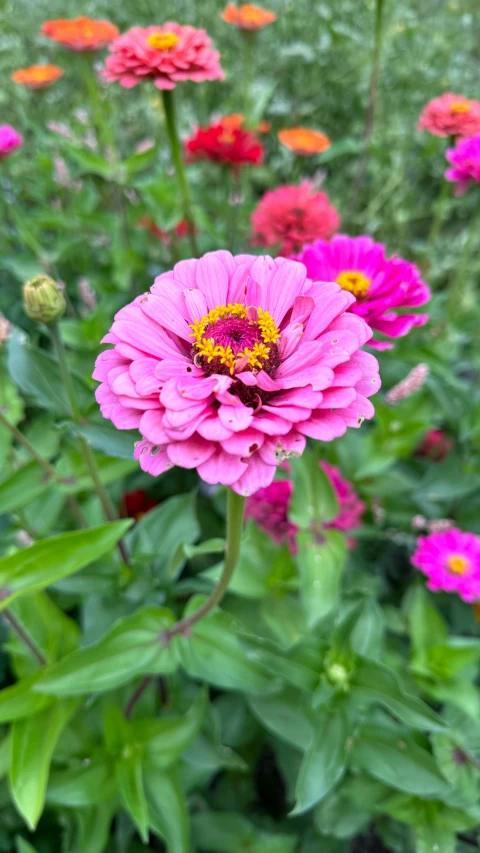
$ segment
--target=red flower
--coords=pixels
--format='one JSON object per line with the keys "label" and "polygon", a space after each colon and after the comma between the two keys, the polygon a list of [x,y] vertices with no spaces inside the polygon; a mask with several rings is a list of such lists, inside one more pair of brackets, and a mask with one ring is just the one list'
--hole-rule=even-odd
{"label": "red flower", "polygon": [[185,148],[186,154],[189,160],[206,159],[224,164],[236,169],[246,165],[258,165],[262,163],[264,152],[264,147],[253,132],[244,129],[240,126],[234,126],[227,118],[227,122],[220,121],[205,128],[198,128],[192,137],[186,141]]}
{"label": "red flower", "polygon": [[139,227],[143,228],[153,235],[159,238],[167,247],[172,241],[172,237],[174,234],[176,238],[180,240],[185,238],[188,234],[188,222],[184,219],[180,220],[177,224],[171,231],[167,231],[159,227],[151,216],[145,216],[140,219],[138,223]]}
{"label": "red flower", "polygon": [[428,457],[435,461],[442,461],[454,445],[451,440],[442,430],[434,429],[427,432],[421,442],[416,451],[417,455]]}
{"label": "red flower", "polygon": [[156,506],[158,505],[158,502],[152,498],[142,488],[125,493],[123,496],[123,514],[128,517],[138,520],[144,515]]}

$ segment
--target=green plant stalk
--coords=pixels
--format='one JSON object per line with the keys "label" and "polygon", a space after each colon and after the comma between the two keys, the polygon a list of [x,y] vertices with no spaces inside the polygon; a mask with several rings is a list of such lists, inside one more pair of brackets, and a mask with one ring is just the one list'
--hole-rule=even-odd
{"label": "green plant stalk", "polygon": [[239,495],[229,488],[227,494],[226,544],[224,567],[218,583],[202,606],[189,616],[182,619],[176,623],[162,635],[162,639],[167,645],[174,636],[188,634],[193,626],[218,605],[224,596],[227,590],[239,557],[246,498]]}
{"label": "green plant stalk", "polygon": [[351,220],[355,217],[360,191],[365,178],[367,167],[370,143],[374,125],[375,112],[380,74],[380,67],[383,29],[383,14],[386,0],[376,0],[374,42],[368,101],[365,116],[365,120],[362,149],[349,207],[349,216]]}
{"label": "green plant stalk", "polygon": [[29,651],[40,667],[45,667],[47,662],[43,654],[37,645],[23,627],[11,610],[5,609],[2,613],[3,618],[7,624]]}
{"label": "green plant stalk", "polygon": [[245,121],[247,127],[250,128],[252,124],[251,107],[251,90],[253,74],[254,49],[256,37],[256,32],[244,30],[242,33],[244,43],[243,60],[243,72],[242,76],[243,84],[243,94]]}
{"label": "green plant stalk", "polygon": [[99,82],[96,77],[92,62],[91,54],[86,53],[80,56],[82,63],[82,74],[90,103],[91,103],[94,116],[94,120],[103,149],[115,149],[115,141],[112,127],[105,116],[105,105],[102,101],[100,93]]}
{"label": "green plant stalk", "polygon": [[234,168],[230,170],[231,172],[230,181],[227,180],[227,187],[230,183],[230,192],[227,201],[229,208],[228,235],[228,243],[231,253],[235,254],[237,242],[240,211],[242,199],[242,178],[240,168]]}
{"label": "green plant stalk", "polygon": [[480,223],[480,210],[470,223],[468,234],[461,254],[458,263],[455,277],[450,287],[447,305],[447,316],[450,322],[453,322],[462,311],[465,282],[468,281],[468,269],[476,246],[478,246],[478,239]]}
{"label": "green plant stalk", "polygon": [[[49,478],[51,478],[60,485],[63,485],[63,480],[49,461],[40,455],[31,443],[16,426],[9,422],[0,409],[0,424],[11,433],[17,442],[23,446],[26,450],[37,462]],[[80,527],[89,527],[78,502],[72,495],[66,495],[66,501],[72,513]]]}
{"label": "green plant stalk", "polygon": [[[83,436],[78,435],[78,441],[83,458],[106,517],[110,521],[114,521],[118,517],[113,504],[102,481],[95,457],[89,444]],[[68,397],[72,418],[75,424],[81,425],[81,416],[72,379],[67,362],[66,353],[58,322],[54,322],[50,328],[56,351],[63,383]],[[125,563],[129,562],[128,552],[123,541],[119,540],[117,546]]]}
{"label": "green plant stalk", "polygon": [[181,143],[178,135],[174,97],[174,91],[165,89],[162,93],[166,124],[173,161],[182,197],[183,211],[187,224],[190,241],[193,254],[198,258],[199,252],[195,232],[195,225],[192,210],[190,195],[182,153]]}
{"label": "green plant stalk", "polygon": [[434,249],[436,243],[445,217],[446,206],[450,195],[451,185],[448,181],[444,179],[442,185],[441,189],[435,204],[432,224],[428,239],[428,247],[430,251]]}

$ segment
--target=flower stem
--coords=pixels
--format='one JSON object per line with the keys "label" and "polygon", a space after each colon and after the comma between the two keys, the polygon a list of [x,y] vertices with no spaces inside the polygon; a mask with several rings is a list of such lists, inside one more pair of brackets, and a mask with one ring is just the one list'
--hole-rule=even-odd
{"label": "flower stem", "polygon": [[480,213],[471,220],[465,242],[456,269],[456,275],[451,285],[447,305],[447,315],[451,323],[455,320],[462,311],[464,299],[465,284],[468,280],[468,270],[475,248],[478,248],[478,243],[479,223]]}
{"label": "flower stem", "polygon": [[[45,472],[46,476],[53,479],[61,485],[63,485],[63,480],[49,461],[40,455],[28,439],[22,434],[20,430],[5,417],[0,408],[0,424],[11,433],[17,442],[23,446],[26,450]],[[72,495],[66,495],[66,501],[72,514],[80,527],[87,527],[88,525],[78,501]]]}
{"label": "flower stem", "polygon": [[434,249],[445,217],[446,207],[449,196],[450,195],[451,185],[448,181],[444,179],[442,185],[441,189],[433,209],[434,216],[433,214],[432,224],[428,239],[428,247],[430,251]]}
{"label": "flower stem", "polygon": [[188,184],[185,171],[180,140],[178,135],[174,97],[174,91],[165,89],[162,93],[165,115],[167,131],[169,139],[172,156],[183,202],[183,211],[187,224],[190,241],[193,254],[198,258],[199,252],[196,240],[194,221]]}
{"label": "flower stem", "polygon": [[100,84],[96,76],[92,63],[91,54],[85,54],[81,56],[83,68],[83,77],[88,95],[92,108],[95,123],[101,143],[105,153],[109,148],[113,150],[115,145],[114,136],[112,126],[105,114],[106,104],[102,102]]}
{"label": "flower stem", "polygon": [[[65,348],[58,323],[56,322],[50,328],[56,351],[63,383],[68,397],[72,419],[76,425],[81,425],[81,416],[72,377],[68,366]],[[87,440],[82,436],[78,434],[78,441],[83,458],[106,517],[110,521],[116,520],[118,516],[108,493],[102,481],[94,454]],[[124,542],[120,539],[117,545],[124,562],[129,563],[129,557]]]}
{"label": "flower stem", "polygon": [[252,124],[251,107],[251,90],[253,70],[254,49],[256,33],[252,31],[243,30],[242,34],[244,42],[244,52],[243,71],[242,75],[243,83],[244,110],[246,126],[249,128]]}
{"label": "flower stem", "polygon": [[2,613],[4,619],[12,630],[29,651],[38,663],[40,667],[44,667],[47,663],[43,654],[34,641],[26,631],[11,610],[5,609]]}
{"label": "flower stem", "polygon": [[184,618],[176,623],[162,635],[162,639],[167,645],[174,636],[188,634],[193,626],[219,604],[227,590],[239,557],[240,547],[246,498],[240,496],[231,489],[228,489],[227,498],[226,547],[224,567],[218,583],[202,606],[189,616]]}

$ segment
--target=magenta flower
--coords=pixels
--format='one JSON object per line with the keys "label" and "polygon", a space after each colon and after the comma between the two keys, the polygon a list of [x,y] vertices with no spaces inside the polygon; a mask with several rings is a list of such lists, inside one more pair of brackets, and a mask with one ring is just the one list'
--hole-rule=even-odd
{"label": "magenta flower", "polygon": [[14,129],[11,125],[6,124],[0,126],[0,159],[4,159],[6,157],[23,144],[24,140],[22,135]]}
{"label": "magenta flower", "polygon": [[427,585],[433,591],[455,592],[465,601],[470,603],[480,601],[480,537],[472,533],[466,533],[458,529],[454,528],[445,532],[435,533],[418,539],[416,551],[412,558],[413,565],[425,574],[429,579]]}
{"label": "magenta flower", "polygon": [[273,481],[268,487],[259,490],[247,499],[245,511],[245,518],[252,518],[259,527],[263,530],[278,544],[286,543],[293,554],[297,551],[295,537],[298,530],[297,526],[288,520],[288,510],[293,488],[291,481],[287,480]]}
{"label": "magenta flower", "polygon": [[[373,330],[393,338],[406,335],[413,327],[425,325],[429,317],[425,314],[397,313],[394,309],[413,308],[424,304],[430,299],[430,290],[422,280],[419,272],[415,266],[396,256],[386,257],[384,245],[373,241],[369,236],[349,237],[345,235],[337,235],[329,242],[319,240],[304,249],[297,258],[306,266],[309,276],[315,280],[336,281],[342,289],[354,295],[356,299],[349,310],[363,318]],[[369,345],[381,350],[392,348],[393,344],[374,340]]]}
{"label": "magenta flower", "polygon": [[178,82],[188,80],[199,83],[208,80],[224,80],[224,73],[219,62],[219,53],[212,48],[211,41],[205,30],[187,26],[182,26],[174,22],[168,22],[161,26],[133,27],[109,45],[110,56],[107,57],[104,74],[105,79],[110,82],[117,81],[125,88],[132,88],[144,80],[152,80],[156,87],[163,90],[174,89]]}
{"label": "magenta flower", "polygon": [[470,137],[480,132],[480,102],[468,99],[463,96],[452,93],[447,93],[430,101],[423,109],[419,119],[418,129],[427,131],[437,136],[444,137],[451,136]]}
{"label": "magenta flower", "polygon": [[376,358],[359,350],[372,334],[363,320],[346,311],[354,298],[334,283],[311,283],[303,265],[297,262],[217,251],[196,259],[183,261],[157,278],[151,290],[119,311],[104,341],[115,346],[98,357],[94,377],[103,383],[96,391],[102,414],[120,429],[139,428],[143,438],[134,450],[143,470],[157,476],[175,465],[196,470],[207,483],[228,485],[245,497],[271,484],[278,464],[303,452],[307,436],[326,442],[344,434],[348,426],[357,427],[375,412],[368,398],[381,387]]}
{"label": "magenta flower", "polygon": [[[338,502],[339,511],[336,517],[323,525],[326,528],[337,529],[345,533],[356,529],[361,526],[361,518],[366,508],[365,503],[359,498],[350,482],[343,477],[339,468],[323,460],[320,464],[331,483]],[[354,547],[356,544],[355,540],[348,539],[349,547]]]}
{"label": "magenta flower", "polygon": [[472,138],[460,140],[453,149],[448,149],[446,153],[447,160],[452,164],[453,168],[447,169],[445,173],[445,178],[449,181],[457,183],[456,193],[460,195],[464,193],[472,183],[480,184],[480,133]]}

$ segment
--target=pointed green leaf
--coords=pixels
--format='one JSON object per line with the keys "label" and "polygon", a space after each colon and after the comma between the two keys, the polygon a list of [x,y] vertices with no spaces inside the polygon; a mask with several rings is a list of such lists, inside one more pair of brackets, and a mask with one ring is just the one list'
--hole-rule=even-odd
{"label": "pointed green leaf", "polygon": [[251,853],[294,853],[297,846],[297,836],[268,832],[259,828],[245,817],[233,812],[218,812],[206,811],[195,814],[192,820],[193,837],[200,850],[204,850],[210,853],[237,853],[242,850],[247,850]]}
{"label": "pointed green leaf", "polygon": [[8,513],[24,506],[44,492],[50,484],[51,480],[45,472],[36,461],[31,461],[11,475],[0,484],[0,514]]}
{"label": "pointed green leaf", "polygon": [[144,783],[148,806],[150,827],[165,841],[168,853],[190,853],[190,831],[188,809],[184,793],[180,786],[176,773],[172,770],[167,771],[151,770],[144,774]]}
{"label": "pointed green leaf", "polygon": [[308,810],[322,800],[340,779],[345,770],[347,755],[346,745],[347,737],[347,727],[344,715],[340,710],[327,709],[317,715],[315,722],[315,732],[312,740],[305,753],[300,769],[296,786],[296,805],[292,814],[300,814]]}
{"label": "pointed green leaf", "polygon": [[100,801],[107,800],[114,796],[115,790],[114,777],[112,764],[103,757],[92,758],[90,763],[86,764],[83,760],[65,770],[55,770],[50,775],[46,796],[46,802],[58,806],[64,806],[72,808],[82,808],[97,805]]}
{"label": "pointed green leaf", "polygon": [[30,716],[36,713],[52,703],[52,698],[33,692],[32,687],[38,680],[40,673],[36,673],[35,675],[27,676],[16,683],[0,691],[0,723],[3,723]]}
{"label": "pointed green leaf", "polygon": [[309,627],[313,627],[331,611],[338,603],[340,592],[340,587],[347,551],[345,537],[336,530],[323,531],[321,538],[323,543],[318,544],[315,535],[311,532],[302,532],[297,537],[298,549],[297,560],[300,576],[300,590],[301,598],[308,620]]}
{"label": "pointed green leaf", "polygon": [[312,450],[306,450],[300,458],[292,461],[292,466],[294,486],[292,497],[290,502],[289,517],[300,529],[309,529],[314,525],[330,521],[338,513],[338,503],[330,480],[320,466],[318,458]]}
{"label": "pointed green leaf", "polygon": [[143,783],[141,755],[126,744],[123,750],[122,754],[116,764],[116,773],[117,783],[122,802],[125,808],[131,816],[144,843],[148,841],[148,812]]}
{"label": "pointed green leaf", "polygon": [[206,693],[201,693],[199,697],[183,717],[169,717],[154,719],[141,719],[132,721],[131,727],[135,743],[144,747],[148,766],[162,769],[173,765],[195,739],[199,732],[203,722],[206,708]]}
{"label": "pointed green leaf", "polygon": [[249,696],[249,705],[254,715],[267,729],[283,740],[301,750],[306,750],[312,741],[315,731],[315,723],[313,715],[306,703],[300,697],[297,691],[288,689],[270,696]]}

